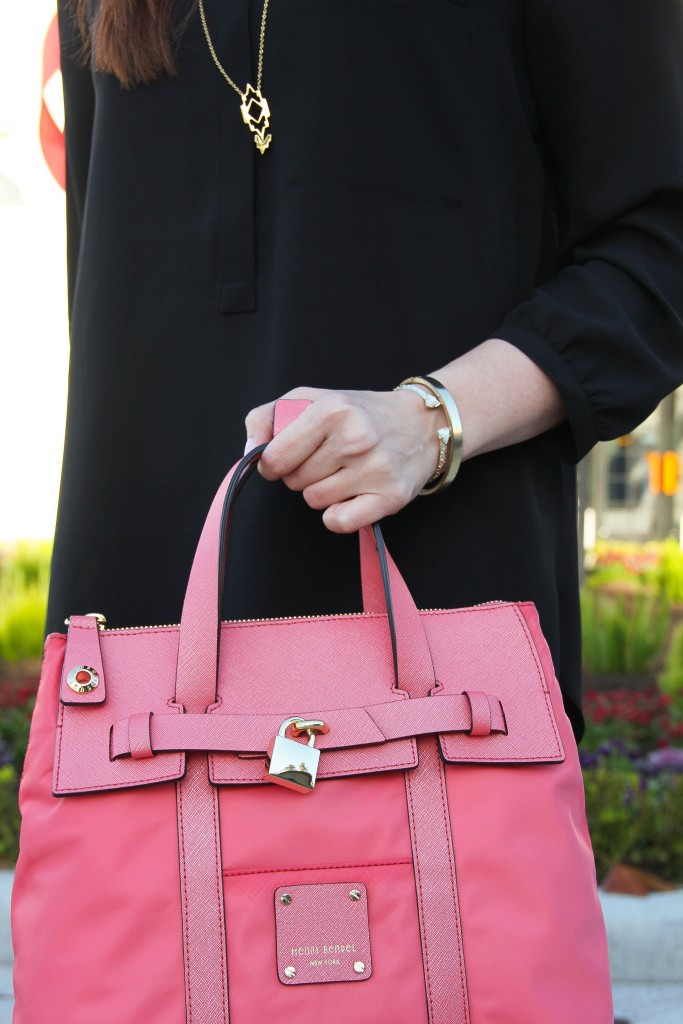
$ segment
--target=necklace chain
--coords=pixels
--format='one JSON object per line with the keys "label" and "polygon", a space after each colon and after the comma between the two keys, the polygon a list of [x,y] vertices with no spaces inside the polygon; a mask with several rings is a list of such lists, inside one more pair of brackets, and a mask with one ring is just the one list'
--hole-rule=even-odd
{"label": "necklace chain", "polygon": [[[254,141],[262,154],[271,142],[271,136],[266,134],[269,124],[270,111],[266,99],[261,94],[266,26],[269,0],[264,0],[260,30],[256,90],[249,83],[243,91],[229,75],[218,58],[208,27],[203,0],[197,0],[201,22],[211,56],[219,72],[242,99],[241,111],[245,122],[255,136]],[[253,106],[257,112],[257,117],[252,110]]]}

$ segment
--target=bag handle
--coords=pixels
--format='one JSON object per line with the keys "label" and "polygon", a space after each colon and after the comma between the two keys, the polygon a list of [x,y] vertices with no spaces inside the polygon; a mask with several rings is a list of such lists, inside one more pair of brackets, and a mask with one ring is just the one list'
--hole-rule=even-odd
{"label": "bag handle", "polygon": [[[365,612],[387,613],[390,629],[396,688],[403,688],[413,696],[421,696],[429,692],[435,681],[432,659],[418,612],[407,585],[387,549],[379,525],[375,525],[358,530],[359,542],[363,608]],[[281,399],[275,403],[273,431],[275,436],[305,411],[312,401],[301,399]],[[394,607],[401,621],[401,631],[396,632]],[[399,676],[399,663],[405,669],[403,681]]]}
{"label": "bag handle", "polygon": [[[205,522],[195,554],[184,599],[179,638],[175,700],[189,712],[202,713],[216,701],[220,636],[220,612],[230,521],[235,502],[242,488],[253,472],[266,445],[262,445],[251,451],[230,470],[215,495]],[[417,610],[406,585],[385,548],[379,525],[361,530],[361,556],[365,595],[372,596],[373,604],[377,601],[380,581],[391,635],[395,684],[412,696],[426,696],[435,685],[434,671],[427,641]],[[280,408],[285,399],[276,404],[275,422],[280,430],[284,414]],[[298,401],[297,415],[304,410]]]}

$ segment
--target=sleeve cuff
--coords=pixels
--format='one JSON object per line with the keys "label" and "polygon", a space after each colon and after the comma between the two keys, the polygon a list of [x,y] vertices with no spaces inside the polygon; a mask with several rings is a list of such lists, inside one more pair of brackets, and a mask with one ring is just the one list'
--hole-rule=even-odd
{"label": "sleeve cuff", "polygon": [[[517,324],[508,323],[491,332],[490,336],[506,341],[527,355],[555,384],[564,402],[571,439],[568,443],[560,444],[560,454],[563,461],[578,462],[586,455],[599,439],[591,406],[585,391],[569,370],[566,363],[545,337],[530,328]],[[552,435],[559,437],[554,430]]]}

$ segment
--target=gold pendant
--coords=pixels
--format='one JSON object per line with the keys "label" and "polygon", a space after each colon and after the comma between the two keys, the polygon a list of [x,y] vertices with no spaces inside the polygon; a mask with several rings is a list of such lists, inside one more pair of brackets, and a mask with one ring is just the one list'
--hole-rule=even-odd
{"label": "gold pendant", "polygon": [[248,83],[246,90],[242,95],[241,113],[244,121],[254,135],[254,141],[260,153],[263,154],[270,144],[272,139],[270,134],[266,135],[269,125],[270,112],[267,100],[262,95],[260,89],[255,89]]}

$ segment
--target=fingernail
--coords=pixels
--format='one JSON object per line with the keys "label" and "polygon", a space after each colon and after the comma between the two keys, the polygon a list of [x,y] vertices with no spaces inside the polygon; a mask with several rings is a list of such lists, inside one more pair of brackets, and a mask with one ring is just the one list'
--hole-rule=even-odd
{"label": "fingernail", "polygon": [[254,439],[250,437],[246,442],[244,451],[244,455],[247,455],[252,449],[256,447],[256,443]]}

